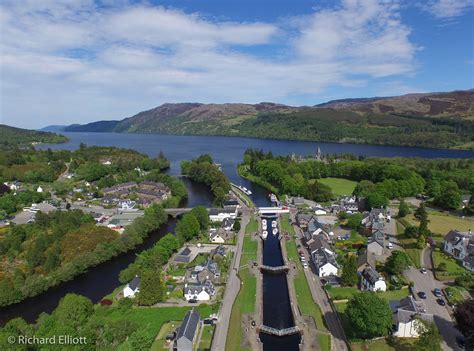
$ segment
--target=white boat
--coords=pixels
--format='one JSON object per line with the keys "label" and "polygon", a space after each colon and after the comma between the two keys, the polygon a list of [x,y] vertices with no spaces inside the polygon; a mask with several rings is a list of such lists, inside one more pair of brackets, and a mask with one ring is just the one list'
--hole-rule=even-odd
{"label": "white boat", "polygon": [[275,228],[277,227],[277,222],[275,221],[272,222],[272,227]]}
{"label": "white boat", "polygon": [[265,224],[263,224],[262,227],[263,230],[267,230],[267,225]]}
{"label": "white boat", "polygon": [[262,219],[262,224],[265,225],[267,224],[267,220],[266,219]]}
{"label": "white boat", "polygon": [[247,195],[252,195],[252,191],[251,190],[247,190]]}
{"label": "white boat", "polygon": [[276,228],[275,227],[272,231],[273,235],[277,235],[278,233],[278,229]]}
{"label": "white boat", "polygon": [[268,233],[265,229],[262,233],[262,238],[265,239],[267,238],[268,234]]}

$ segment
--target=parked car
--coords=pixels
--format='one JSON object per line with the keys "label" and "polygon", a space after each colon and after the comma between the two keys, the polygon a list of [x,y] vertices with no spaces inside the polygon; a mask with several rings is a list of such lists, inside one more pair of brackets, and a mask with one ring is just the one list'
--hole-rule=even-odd
{"label": "parked car", "polygon": [[446,304],[444,300],[439,298],[439,299],[436,300],[439,305],[443,306],[447,305]]}
{"label": "parked car", "polygon": [[387,246],[388,249],[392,249],[393,247],[393,245],[390,241]]}
{"label": "parked car", "polygon": [[439,288],[435,288],[433,291],[433,294],[437,297],[441,297],[442,295],[442,293],[440,289]]}
{"label": "parked car", "polygon": [[427,274],[427,270],[424,266],[423,268],[421,268],[420,272],[423,274]]}
{"label": "parked car", "polygon": [[303,265],[304,269],[307,269],[309,267],[308,264],[309,263],[304,262]]}
{"label": "parked car", "polygon": [[418,296],[422,299],[426,299],[427,296],[425,292],[421,291],[419,293],[418,291]]}
{"label": "parked car", "polygon": [[306,260],[304,256],[301,256],[300,258],[301,262],[305,262]]}

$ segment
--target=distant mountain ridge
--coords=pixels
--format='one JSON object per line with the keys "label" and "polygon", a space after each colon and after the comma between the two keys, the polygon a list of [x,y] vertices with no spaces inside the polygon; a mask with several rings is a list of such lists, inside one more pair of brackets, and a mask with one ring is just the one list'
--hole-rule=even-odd
{"label": "distant mountain ridge", "polygon": [[87,124],[66,126],[63,130],[69,132],[102,132],[207,135],[251,136],[269,138],[382,144],[436,147],[474,147],[473,131],[474,115],[474,89],[441,93],[421,93],[387,97],[355,98],[335,100],[314,106],[302,106],[298,107],[268,102],[253,104],[236,103],[206,104],[193,102],[187,103],[166,103],[122,120],[92,122]]}

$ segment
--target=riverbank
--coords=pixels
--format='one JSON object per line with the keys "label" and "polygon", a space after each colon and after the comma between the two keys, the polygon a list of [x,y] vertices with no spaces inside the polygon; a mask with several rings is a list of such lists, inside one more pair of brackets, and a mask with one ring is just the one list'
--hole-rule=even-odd
{"label": "riverbank", "polygon": [[280,195],[280,190],[275,187],[261,178],[253,174],[248,170],[248,166],[241,164],[239,165],[238,166],[238,175],[241,177],[261,186],[273,193],[277,195]]}

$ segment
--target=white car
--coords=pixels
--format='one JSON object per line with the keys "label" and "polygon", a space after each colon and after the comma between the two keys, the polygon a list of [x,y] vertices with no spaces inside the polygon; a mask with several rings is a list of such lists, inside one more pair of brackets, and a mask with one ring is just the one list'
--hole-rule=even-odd
{"label": "white car", "polygon": [[302,257],[300,258],[301,262],[305,262],[306,260],[304,256],[300,256]]}
{"label": "white car", "polygon": [[309,265],[308,267],[308,263],[304,262],[303,265],[304,269],[308,269]]}
{"label": "white car", "polygon": [[392,249],[393,247],[393,245],[390,241],[387,246],[388,249]]}

